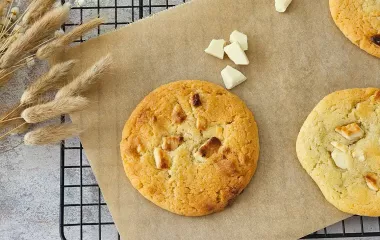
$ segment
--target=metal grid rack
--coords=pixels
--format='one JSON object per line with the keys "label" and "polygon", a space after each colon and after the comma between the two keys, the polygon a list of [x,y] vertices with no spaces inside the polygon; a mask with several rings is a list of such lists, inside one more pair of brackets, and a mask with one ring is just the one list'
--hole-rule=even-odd
{"label": "metal grid rack", "polygon": [[[120,239],[100,190],[92,173],[91,168],[86,158],[81,144],[77,138],[73,140],[63,141],[61,145],[60,156],[60,234],[62,239],[72,240],[81,239],[105,239],[109,240],[116,239]],[[73,7],[69,22],[64,25],[64,30],[68,30],[73,27],[91,18],[98,16],[104,17],[109,20],[93,32],[81,38],[78,42],[81,42],[105,32],[109,31],[128,24],[142,18],[185,2],[190,0],[86,0],[85,6],[79,7]],[[341,222],[305,237],[303,238],[327,238],[350,237],[361,237],[380,236],[380,218],[368,218],[356,216]],[[65,117],[62,117],[60,121],[65,122]]]}

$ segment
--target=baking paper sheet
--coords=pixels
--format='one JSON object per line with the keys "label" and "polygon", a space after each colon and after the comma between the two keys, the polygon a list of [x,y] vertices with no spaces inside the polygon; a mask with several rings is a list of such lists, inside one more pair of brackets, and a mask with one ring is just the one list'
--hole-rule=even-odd
{"label": "baking paper sheet", "polygon": [[[85,151],[117,227],[123,239],[293,239],[301,237],[350,216],[337,210],[326,201],[316,185],[301,167],[296,157],[295,143],[299,129],[309,113],[322,97],[335,90],[357,87],[379,87],[380,69],[379,60],[369,55],[349,42],[334,24],[330,16],[327,0],[319,1],[308,1],[294,0],[286,13],[282,14],[275,12],[272,0],[193,0],[193,1],[85,43],[69,51],[64,57],[80,59],[76,72],[89,66],[97,59],[111,52],[115,61],[112,71],[103,77],[100,84],[87,94],[93,103],[89,109],[72,115],[72,119],[86,129],[81,138]],[[130,184],[124,173],[119,151],[122,129],[130,114],[143,97],[162,84],[183,79],[203,79],[222,85],[220,71],[228,64],[235,67],[229,59],[219,60],[203,52],[212,39],[229,39],[229,34],[236,29],[247,34],[249,39],[249,48],[247,52],[251,65],[236,67],[248,77],[247,81],[231,91],[242,98],[255,115],[259,127],[261,150],[257,172],[248,187],[237,199],[233,205],[222,212],[203,217],[194,218],[175,215],[159,208],[142,197]]]}

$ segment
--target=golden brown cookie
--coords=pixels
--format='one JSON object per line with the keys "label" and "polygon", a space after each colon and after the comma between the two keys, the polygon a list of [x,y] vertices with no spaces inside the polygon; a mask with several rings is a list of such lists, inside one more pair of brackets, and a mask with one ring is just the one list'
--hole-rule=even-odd
{"label": "golden brown cookie", "polygon": [[370,54],[379,58],[380,58],[380,0],[329,0],[331,14],[336,24],[348,39],[356,45]]}
{"label": "golden brown cookie", "polygon": [[372,88],[364,89],[351,89],[335,92],[324,98],[312,111],[301,128],[296,145],[298,158],[304,168],[317,184],[328,201],[342,211],[353,214],[371,216],[380,216],[380,95],[380,90]]}
{"label": "golden brown cookie", "polygon": [[157,205],[171,212],[188,216],[201,216],[222,210],[238,196],[248,184],[256,169],[259,152],[258,129],[253,115],[244,103],[236,96],[219,86],[208,82],[195,80],[171,82],[158,88],[145,97],[132,113],[123,130],[121,145],[121,153],[125,171],[133,186],[145,197]]}

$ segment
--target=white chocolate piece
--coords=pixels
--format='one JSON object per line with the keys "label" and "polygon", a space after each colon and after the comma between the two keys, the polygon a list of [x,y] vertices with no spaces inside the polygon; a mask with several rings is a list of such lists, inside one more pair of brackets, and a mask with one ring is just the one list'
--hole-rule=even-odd
{"label": "white chocolate piece", "polygon": [[205,51],[206,53],[211,55],[220,59],[223,59],[224,57],[224,47],[226,43],[225,40],[221,39],[217,40],[213,39],[210,43],[210,44],[206,50],[205,48]]}
{"label": "white chocolate piece", "polygon": [[372,173],[368,173],[365,177],[365,182],[366,180],[367,185],[370,189],[375,191],[379,191],[379,186],[377,184],[377,179],[378,179],[376,174]]}
{"label": "white chocolate piece", "polygon": [[335,148],[343,152],[347,153],[348,151],[348,146],[338,142],[333,141],[332,143],[331,141],[331,145],[335,147],[333,148]]}
{"label": "white chocolate piece", "polygon": [[275,0],[275,5],[276,11],[281,12],[285,12],[288,7],[292,1],[293,0]]}
{"label": "white chocolate piece", "polygon": [[221,140],[225,139],[224,138],[223,133],[224,129],[220,126],[216,125],[209,128],[202,133],[203,137],[208,138],[216,137]]}
{"label": "white chocolate piece", "polygon": [[157,170],[158,169],[165,169],[169,168],[169,163],[170,165],[169,158],[169,157],[167,153],[160,148],[155,148],[153,152],[155,162]]}
{"label": "white chocolate piece", "polygon": [[352,152],[352,157],[360,161],[365,161],[366,157],[365,154],[363,150],[358,149]]}
{"label": "white chocolate piece", "polygon": [[224,46],[224,50],[230,59],[237,65],[248,65],[249,63],[249,61],[245,53],[237,42],[234,42],[229,45],[225,47]]}
{"label": "white chocolate piece", "polygon": [[248,40],[247,35],[236,30],[232,32],[230,36],[230,41],[231,43],[235,42],[239,43],[240,47],[245,51],[248,50]]}
{"label": "white chocolate piece", "polygon": [[335,128],[335,131],[340,134],[345,138],[348,140],[352,141],[356,141],[360,139],[364,136],[364,132],[357,123],[352,123],[347,125]]}
{"label": "white chocolate piece", "polygon": [[348,155],[348,154],[336,149],[335,148],[331,154],[331,156],[335,163],[337,167],[341,168],[342,169],[347,169],[348,161],[349,160],[348,158],[352,156]]}
{"label": "white chocolate piece", "polygon": [[228,66],[222,70],[221,73],[224,83],[227,89],[231,89],[245,81],[247,78],[239,71],[235,69],[230,66]]}

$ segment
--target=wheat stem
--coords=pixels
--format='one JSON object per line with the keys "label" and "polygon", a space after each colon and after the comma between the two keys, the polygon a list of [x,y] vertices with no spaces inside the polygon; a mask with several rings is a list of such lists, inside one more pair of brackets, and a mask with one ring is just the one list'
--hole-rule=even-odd
{"label": "wheat stem", "polygon": [[2,122],[13,113],[23,106],[23,104],[20,104],[10,112],[3,117],[0,121],[1,122]]}
{"label": "wheat stem", "polygon": [[0,140],[1,140],[11,134],[13,133],[11,132],[13,132],[20,128],[26,124],[28,123],[25,122],[23,123],[7,132],[4,134],[0,136]]}
{"label": "wheat stem", "polygon": [[0,124],[12,121],[20,119],[22,119],[22,117],[17,117],[13,118],[0,121]]}

